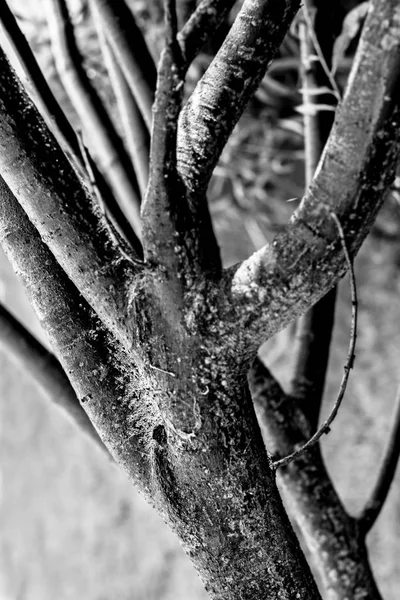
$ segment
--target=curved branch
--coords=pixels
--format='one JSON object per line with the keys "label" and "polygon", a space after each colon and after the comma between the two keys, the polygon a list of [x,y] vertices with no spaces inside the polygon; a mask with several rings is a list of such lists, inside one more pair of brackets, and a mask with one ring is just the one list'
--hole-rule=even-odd
{"label": "curved branch", "polygon": [[380,467],[377,480],[369,498],[361,514],[358,518],[358,522],[359,528],[363,536],[366,536],[373,526],[383,507],[391,486],[396,470],[400,454],[400,387],[397,392],[391,429]]}
{"label": "curved branch", "polygon": [[367,233],[391,183],[399,157],[400,137],[400,8],[396,0],[376,0],[372,2],[346,92],[315,177],[286,231],[276,237],[272,244],[261,249],[240,265],[227,270],[223,288],[227,299],[221,310],[227,310],[226,319],[232,321],[232,327],[246,331],[242,341],[243,354],[247,358],[256,352],[260,343],[298,316],[325,294],[345,271],[345,264],[337,231],[331,217],[333,211],[342,223],[351,256],[356,253]]}
{"label": "curved branch", "polygon": [[0,304],[0,347],[6,356],[12,360],[22,370],[29,373],[44,395],[48,399],[62,410],[63,414],[101,448],[105,451],[105,447],[94,428],[90,420],[82,408],[70,383],[63,369],[55,356],[44,347],[5,307]]}
{"label": "curved branch", "polygon": [[[124,309],[127,305],[127,292],[133,277],[133,265],[124,257],[125,253],[109,234],[100,209],[78,179],[72,167],[23,90],[2,51],[0,50],[0,169],[4,179],[22,206],[59,263],[84,296],[116,334],[130,346],[132,324],[128,314]],[[121,322],[121,311],[124,316]]]}
{"label": "curved branch", "polygon": [[147,447],[148,431],[152,429],[152,415],[145,407],[142,411],[132,384],[135,368],[131,357],[126,355],[122,347],[109,332],[62,270],[8,188],[0,177],[0,242],[13,267],[24,286],[34,309],[55,353],[58,357],[82,405],[106,446],[115,459],[141,487],[142,491],[146,492],[150,478]]}
{"label": "curved branch", "polygon": [[52,49],[58,73],[72,104],[78,115],[90,147],[95,148],[101,169],[107,178],[114,193],[121,207],[139,238],[141,229],[139,192],[135,173],[121,140],[100,98],[90,82],[82,65],[83,61],[77,46],[73,29],[65,0],[47,0],[47,18]]}

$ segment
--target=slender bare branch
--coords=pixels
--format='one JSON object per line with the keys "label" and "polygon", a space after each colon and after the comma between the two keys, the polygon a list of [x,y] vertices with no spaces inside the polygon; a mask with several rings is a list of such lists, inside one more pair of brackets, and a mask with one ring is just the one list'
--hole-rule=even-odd
{"label": "slender bare branch", "polygon": [[134,98],[127,83],[124,75],[106,38],[104,33],[101,18],[100,20],[95,2],[91,2],[91,8],[103,57],[107,70],[111,86],[116,99],[119,115],[123,128],[124,138],[130,157],[135,169],[142,197],[143,199],[147,188],[149,174],[149,163],[150,141],[149,133],[138,109]]}
{"label": "slender bare branch", "polygon": [[78,142],[74,131],[69,121],[52,92],[39,66],[33,53],[14,16],[8,6],[5,0],[0,0],[0,18],[1,24],[24,72],[27,77],[32,88],[37,105],[47,124],[72,162],[79,170],[80,174],[84,179],[85,175],[79,151]]}
{"label": "slender bare branch", "polygon": [[73,105],[79,117],[87,138],[88,146],[95,149],[102,170],[106,176],[121,207],[139,238],[141,227],[140,220],[140,201],[135,172],[126,153],[122,143],[102,102],[90,82],[83,68],[83,61],[77,46],[73,29],[65,0],[47,0],[47,17],[51,42],[56,65],[62,82]]}
{"label": "slender bare branch", "polygon": [[[303,404],[303,410],[308,415],[313,431],[317,429],[328,363],[336,300],[336,289],[333,289],[305,314],[301,317],[296,325],[296,335],[294,341],[294,366],[290,394]],[[321,69],[320,62],[315,61],[314,47],[320,36],[326,36],[326,30],[316,30],[309,13],[310,9],[318,11],[316,15],[327,9],[323,3],[313,0],[309,0],[302,12],[307,14],[306,20],[299,23],[299,30],[301,65],[301,82],[302,104],[305,110],[303,114],[305,159],[305,182],[307,188],[311,183],[325,144],[333,123],[333,112],[309,110],[320,102],[333,105],[338,102],[335,96],[325,94],[322,100],[320,90],[326,89],[326,72]],[[332,42],[326,49],[331,55],[333,40],[331,36]],[[313,31],[312,38],[309,30],[311,26]]]}
{"label": "slender bare branch", "polygon": [[178,35],[178,39],[186,66],[189,66],[205,44],[213,35],[218,29],[237,0],[201,0],[197,7]]}
{"label": "slender bare branch", "polygon": [[329,433],[330,427],[338,412],[345,393],[350,372],[354,365],[357,330],[357,301],[356,284],[353,265],[349,255],[346,243],[341,225],[336,215],[332,212],[332,216],[338,228],[339,234],[342,244],[343,250],[349,270],[351,291],[352,309],[352,318],[348,353],[340,388],[332,409],[330,413],[318,430],[302,447],[297,449],[289,455],[274,462],[273,465],[275,469],[285,466],[302,455],[320,439],[323,434]]}
{"label": "slender bare branch", "polygon": [[376,482],[369,498],[361,514],[357,519],[359,528],[363,536],[366,536],[375,523],[383,507],[392,484],[399,458],[400,452],[400,386],[396,395],[395,406],[392,421],[391,429],[383,455],[383,459],[379,468],[378,475]]}
{"label": "slender bare branch", "polygon": [[[62,267],[91,305],[95,306],[100,315],[116,334],[130,346],[132,322],[124,308],[127,304],[127,292],[133,276],[132,265],[123,256],[118,245],[110,237],[99,207],[78,179],[72,167],[22,88],[2,51],[0,50],[0,166],[1,174]],[[121,322],[121,311],[124,316]]]}
{"label": "slender bare branch", "polygon": [[67,416],[71,422],[75,424],[100,447],[105,451],[105,447],[87,415],[82,408],[72,387],[64,371],[56,357],[43,346],[4,306],[0,304],[0,347],[6,356],[16,363],[17,367],[30,375],[41,391],[44,396],[61,409],[63,414]]}
{"label": "slender bare branch", "polygon": [[[344,229],[351,256],[356,253],[367,233],[393,179],[399,157],[400,121],[400,8],[396,0],[373,0],[363,31],[346,92],[315,177],[286,230],[276,236],[271,245],[266,246],[240,265],[227,270],[223,287],[225,300],[221,297],[221,312],[225,310],[233,330],[237,329],[239,321],[245,332],[240,341],[244,345],[243,354],[246,358],[255,352],[262,341],[275,333],[301,314],[327,292],[345,271],[345,262],[336,227],[331,217],[332,211],[337,215]],[[232,306],[238,309],[232,313]]]}
{"label": "slender bare branch", "polygon": [[148,430],[154,417],[150,411],[141,413],[136,392],[132,384],[135,373],[135,364],[109,332],[59,266],[9,189],[0,177],[0,241],[13,267],[24,286],[34,309],[55,353],[73,386],[79,400],[111,454],[122,465],[145,492],[149,481],[149,469],[147,447]]}
{"label": "slender bare branch", "polygon": [[315,0],[304,0],[303,10],[304,18],[307,24],[308,34],[311,38],[312,44],[318,57],[320,63],[338,102],[341,98],[341,94],[335,79],[332,73],[320,44],[318,37],[315,31],[312,15],[310,13],[310,9],[316,9]]}
{"label": "slender bare branch", "polygon": [[154,98],[157,77],[155,65],[145,41],[140,30],[137,26],[132,13],[127,6],[124,0],[92,0],[97,8],[106,36],[110,43],[129,86],[149,130],[151,129],[152,117],[151,111]]}
{"label": "slender bare branch", "polygon": [[[344,600],[348,598],[364,598],[370,600],[382,600],[371,571],[363,539],[357,536],[357,523],[347,513],[338,496],[324,464],[318,443],[295,461],[277,471],[277,477],[290,514],[297,524],[312,557],[314,564],[320,575],[327,597],[337,600]],[[258,357],[254,362],[249,375],[249,381],[258,418],[267,449],[274,456],[285,456],[306,442],[310,435],[311,430],[306,416],[301,407],[286,394]],[[324,509],[320,510],[323,497]]]}

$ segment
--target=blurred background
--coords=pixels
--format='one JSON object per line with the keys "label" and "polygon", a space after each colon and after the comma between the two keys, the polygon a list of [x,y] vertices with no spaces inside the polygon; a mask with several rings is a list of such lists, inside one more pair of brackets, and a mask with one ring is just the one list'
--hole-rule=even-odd
{"label": "blurred background", "polygon": [[[117,469],[58,410],[46,401],[27,375],[19,371],[3,351],[0,355],[0,600],[68,600],[79,597],[89,600],[173,600],[202,600],[208,596],[174,536]],[[355,368],[352,372],[345,400],[330,434],[321,441],[329,471],[346,507],[354,516],[361,510],[373,484],[390,425],[399,378],[400,350],[400,211],[398,191],[394,188],[355,263],[359,298],[359,322]],[[298,90],[298,46],[294,35],[288,35],[283,47],[225,149],[210,186],[210,205],[225,266],[242,260],[273,237],[286,223],[304,191],[302,115],[295,109],[302,102]],[[398,472],[382,514],[368,537],[372,563],[381,592],[386,600],[397,600],[400,587],[400,476]],[[58,79],[52,59],[43,11],[38,0],[14,0],[11,5],[54,91],[75,126],[78,122]],[[327,414],[339,387],[347,352],[351,313],[347,278],[340,283],[335,328],[323,413]],[[106,76],[85,2],[76,0],[70,4],[88,75],[110,108],[115,103],[106,84]],[[0,253],[0,300],[46,344],[34,315],[5,257]],[[284,387],[289,383],[291,362],[290,349],[292,328],[269,341],[262,350],[263,358]],[[130,0],[131,6],[156,55],[162,45],[162,25],[148,26],[158,3]],[[206,52],[198,59],[189,74],[188,91],[211,59]],[[344,85],[352,57],[345,55],[338,71],[339,82]]]}

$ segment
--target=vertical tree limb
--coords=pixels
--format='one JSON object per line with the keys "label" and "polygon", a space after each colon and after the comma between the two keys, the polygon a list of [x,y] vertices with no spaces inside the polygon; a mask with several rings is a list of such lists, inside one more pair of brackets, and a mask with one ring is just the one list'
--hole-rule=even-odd
{"label": "vertical tree limb", "polygon": [[140,30],[137,26],[133,15],[127,6],[124,0],[92,0],[97,8],[106,36],[109,41],[133,95],[142,114],[144,120],[149,130],[151,129],[152,117],[152,109],[157,77],[155,65],[145,41]]}
{"label": "vertical tree limb", "polygon": [[176,38],[176,15],[170,14],[166,10],[167,25],[166,44],[160,60],[156,98],[154,108],[149,185],[147,195],[142,209],[143,231],[143,241],[146,260],[168,273],[168,280],[175,280],[177,298],[182,299],[182,286],[190,287],[199,271],[203,268],[211,271],[220,269],[219,255],[207,207],[203,212],[203,218],[196,221],[192,217],[187,201],[186,190],[176,169],[176,140],[178,119],[181,108],[184,80],[184,66],[179,44]]}
{"label": "vertical tree limb", "polygon": [[149,133],[137,107],[135,99],[132,95],[123,73],[119,66],[115,56],[105,36],[102,25],[102,21],[99,17],[96,6],[92,1],[91,3],[92,13],[96,28],[100,46],[112,89],[117,103],[119,115],[122,124],[126,146],[136,173],[142,198],[144,198],[147,187],[149,174],[149,156],[150,142]]}

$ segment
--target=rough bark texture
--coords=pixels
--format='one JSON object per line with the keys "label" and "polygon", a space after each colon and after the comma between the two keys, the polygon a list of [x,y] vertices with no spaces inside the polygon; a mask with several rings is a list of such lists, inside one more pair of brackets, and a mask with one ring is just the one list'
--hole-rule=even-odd
{"label": "rough bark texture", "polygon": [[[173,55],[160,94],[155,110],[169,109],[155,120],[161,150],[152,152],[155,188],[150,184],[143,214],[145,263],[130,261],[119,240],[106,226],[105,220],[20,90],[4,57],[0,56],[0,167],[11,192],[1,197],[2,242],[21,279],[82,404],[112,455],[177,533],[212,598],[220,600],[314,600],[320,596],[283,507],[255,414],[246,378],[247,367],[260,342],[300,314],[334,284],[345,268],[332,211],[341,219],[352,253],[356,252],[366,234],[392,178],[398,154],[400,132],[399,97],[400,14],[397,1],[374,0],[347,93],[316,178],[286,232],[241,265],[223,272],[198,260],[206,241],[203,227],[209,217],[205,203],[205,189],[218,156],[245,103],[264,72],[297,9],[299,2],[245,0],[241,14],[209,71],[183,113],[178,129],[178,164],[173,164],[178,99],[177,55]],[[314,525],[309,528],[323,551],[324,542]],[[191,260],[198,265],[193,278],[186,268]],[[157,220],[158,201],[163,201],[163,220]],[[182,230],[178,208],[188,217]],[[364,560],[359,547],[353,559]],[[177,40],[171,36],[170,51]],[[196,238],[197,248],[189,245]]]}

